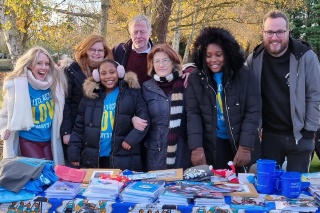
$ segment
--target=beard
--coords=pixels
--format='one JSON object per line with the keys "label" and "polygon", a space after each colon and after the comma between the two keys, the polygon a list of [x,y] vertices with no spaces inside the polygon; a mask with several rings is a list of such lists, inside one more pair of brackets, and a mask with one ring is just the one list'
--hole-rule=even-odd
{"label": "beard", "polygon": [[278,44],[273,46],[272,41],[264,41],[264,46],[268,53],[276,57],[278,57],[284,54],[288,47],[289,43],[289,39],[287,40],[280,40]]}

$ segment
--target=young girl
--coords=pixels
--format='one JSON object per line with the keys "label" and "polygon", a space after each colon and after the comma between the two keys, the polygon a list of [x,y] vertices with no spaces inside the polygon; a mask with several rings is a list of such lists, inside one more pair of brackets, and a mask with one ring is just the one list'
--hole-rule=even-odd
{"label": "young girl", "polygon": [[49,53],[41,47],[34,47],[29,50],[17,60],[14,70],[7,75],[4,81],[4,90],[5,94],[2,108],[0,112],[0,129],[1,137],[4,141],[3,154],[4,158],[19,156],[21,151],[21,156],[37,158],[44,158],[50,160],[54,160],[55,164],[64,164],[64,159],[62,153],[62,149],[59,130],[62,118],[65,94],[67,86],[65,75],[55,67],[54,63]]}
{"label": "young girl", "polygon": [[79,105],[75,126],[71,134],[68,152],[68,159],[74,166],[90,168],[118,168],[123,170],[128,169],[136,171],[142,171],[140,151],[140,143],[146,134],[148,129],[141,131],[134,129],[131,120],[134,114],[144,119],[149,120],[147,107],[140,93],[140,87],[136,75],[131,72],[127,73],[123,81],[124,67],[109,59],[104,59],[98,69],[94,71],[93,76],[85,81],[84,88],[84,96]]}

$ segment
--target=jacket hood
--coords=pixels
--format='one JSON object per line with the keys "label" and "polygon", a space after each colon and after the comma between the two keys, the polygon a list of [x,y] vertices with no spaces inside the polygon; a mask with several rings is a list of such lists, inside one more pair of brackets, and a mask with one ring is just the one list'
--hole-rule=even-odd
{"label": "jacket hood", "polygon": [[67,57],[62,58],[64,59],[59,60],[59,67],[62,71],[63,70],[68,67],[74,62],[75,62],[73,59],[67,56]]}
{"label": "jacket hood", "polygon": [[[305,54],[307,51],[311,50],[311,45],[305,41],[300,40],[289,37],[289,44],[292,51],[290,52],[297,58],[295,59],[300,59],[304,53]],[[253,58],[257,57],[265,48],[262,42],[261,44],[260,44],[254,48],[253,53]]]}
{"label": "jacket hood", "polygon": [[[84,95],[85,96],[89,98],[94,99],[98,97],[100,92],[104,91],[104,88],[100,82],[96,82],[92,77],[90,77],[86,79],[83,85],[83,89]],[[131,71],[125,74],[124,79],[119,79],[119,87],[121,91],[124,87],[128,87],[134,89],[139,89],[140,87],[140,83],[139,85],[137,74]]]}
{"label": "jacket hood", "polygon": [[211,73],[208,68],[206,62],[206,49],[209,44],[215,44],[221,47],[224,55],[224,65],[223,70],[225,74],[224,77],[225,81],[226,79],[231,77],[233,72],[237,72],[243,67],[245,60],[244,53],[242,49],[239,44],[234,37],[230,32],[222,28],[211,27],[207,27],[201,30],[200,34],[195,41],[193,47],[192,55],[193,61],[199,70],[203,70],[208,76]]}

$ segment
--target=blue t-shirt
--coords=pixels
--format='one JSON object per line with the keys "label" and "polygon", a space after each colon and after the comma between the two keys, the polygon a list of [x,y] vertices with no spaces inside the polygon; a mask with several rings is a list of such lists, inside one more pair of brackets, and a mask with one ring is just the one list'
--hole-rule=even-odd
{"label": "blue t-shirt", "polygon": [[213,77],[217,84],[217,92],[216,96],[217,110],[217,136],[218,138],[227,139],[229,138],[227,130],[227,128],[225,120],[223,113],[223,104],[222,100],[223,94],[223,87],[222,82],[223,76],[223,72],[218,72],[213,74]]}
{"label": "blue t-shirt", "polygon": [[34,126],[28,131],[19,131],[19,136],[31,141],[40,142],[48,142],[51,138],[51,130],[52,122],[54,114],[54,101],[53,101],[50,89],[42,90],[35,90],[30,84],[28,85],[29,91],[31,104]]}
{"label": "blue t-shirt", "polygon": [[111,142],[114,123],[115,113],[116,104],[117,98],[119,94],[119,89],[117,86],[117,88],[107,95],[105,99],[104,100],[104,108],[101,123],[100,145],[100,156],[110,156],[111,148]]}

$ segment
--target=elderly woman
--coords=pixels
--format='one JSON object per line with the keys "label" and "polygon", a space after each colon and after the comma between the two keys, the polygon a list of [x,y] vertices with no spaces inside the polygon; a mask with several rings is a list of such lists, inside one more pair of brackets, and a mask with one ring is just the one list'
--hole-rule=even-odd
{"label": "elderly woman", "polygon": [[151,121],[149,131],[145,143],[147,150],[147,157],[146,162],[148,171],[153,170],[158,170],[174,168],[188,168],[191,164],[189,150],[187,146],[186,121],[184,90],[182,75],[181,58],[177,52],[170,46],[166,44],[160,44],[153,47],[149,53],[147,58],[148,66],[148,74],[153,78],[143,83],[143,96],[147,104]]}

